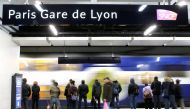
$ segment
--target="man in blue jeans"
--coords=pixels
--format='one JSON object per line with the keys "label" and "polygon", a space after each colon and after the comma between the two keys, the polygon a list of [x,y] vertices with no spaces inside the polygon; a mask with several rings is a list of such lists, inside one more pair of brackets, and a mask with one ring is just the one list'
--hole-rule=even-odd
{"label": "man in blue jeans", "polygon": [[173,109],[177,109],[177,107],[175,99],[175,93],[174,84],[173,80],[169,77],[165,77],[165,79],[163,83],[162,84],[162,91],[164,99],[164,101],[165,109],[169,109],[171,104],[172,108]]}
{"label": "man in blue jeans", "polygon": [[50,102],[50,109],[53,109],[55,104],[56,108],[56,109],[60,109],[60,101],[59,100],[60,90],[58,86],[58,83],[55,81],[53,81],[53,84],[50,90],[50,97],[51,95]]}
{"label": "man in blue jeans", "polygon": [[137,84],[136,84],[134,79],[132,78],[130,81],[130,83],[128,87],[128,95],[130,99],[130,105],[131,109],[136,109],[136,97],[138,96],[139,92],[139,88]]}

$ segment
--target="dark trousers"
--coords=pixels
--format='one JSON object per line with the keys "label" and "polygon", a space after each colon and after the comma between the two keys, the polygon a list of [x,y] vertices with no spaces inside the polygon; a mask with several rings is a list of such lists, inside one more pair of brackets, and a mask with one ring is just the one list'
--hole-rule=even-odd
{"label": "dark trousers", "polygon": [[[115,107],[115,103],[116,105],[117,109],[119,108],[119,94],[115,95],[115,93],[112,97],[112,99],[111,106],[114,107]],[[115,102],[115,101],[116,101],[117,102]]]}
{"label": "dark trousers", "polygon": [[87,96],[79,96],[79,102],[78,109],[81,109],[81,105],[83,99],[84,101],[84,103],[85,109],[87,109]]}
{"label": "dark trousers", "polygon": [[154,109],[161,109],[160,102],[160,95],[153,95],[153,97]]}
{"label": "dark trousers", "polygon": [[152,98],[146,98],[144,99],[145,105],[145,109],[152,109]]}
{"label": "dark trousers", "polygon": [[69,109],[76,109],[77,108],[76,104],[77,106],[77,101],[71,100],[70,98],[69,103]]}
{"label": "dark trousers", "polygon": [[24,97],[22,100],[22,108],[25,109],[29,109],[28,101],[28,97]]}
{"label": "dark trousers", "polygon": [[70,105],[69,102],[70,104],[70,97],[66,97],[67,105],[67,109],[69,109]]}
{"label": "dark trousers", "polygon": [[[94,101],[94,109],[97,109],[97,108],[100,109],[100,97],[95,97],[95,101]],[[98,104],[98,107],[97,107],[97,104]],[[98,102],[98,103],[97,103]]]}
{"label": "dark trousers", "polygon": [[32,98],[32,109],[38,109],[38,105],[39,99],[37,98]]}

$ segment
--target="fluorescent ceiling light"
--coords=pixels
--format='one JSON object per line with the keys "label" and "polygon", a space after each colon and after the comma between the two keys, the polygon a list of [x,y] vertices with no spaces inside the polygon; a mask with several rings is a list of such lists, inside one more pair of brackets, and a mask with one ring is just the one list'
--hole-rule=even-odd
{"label": "fluorescent ceiling light", "polygon": [[160,57],[157,57],[156,60],[156,62],[159,62],[160,61]]}
{"label": "fluorescent ceiling light", "polygon": [[131,40],[131,37],[92,37],[91,40]]}
{"label": "fluorescent ceiling light", "polygon": [[148,5],[141,5],[138,10],[139,12],[143,12],[144,10],[147,6]]}
{"label": "fluorescent ceiling light", "polygon": [[173,39],[177,40],[188,41],[190,41],[190,37],[176,37]]}
{"label": "fluorescent ceiling light", "polygon": [[146,36],[152,33],[157,27],[157,25],[153,24],[155,25],[152,25],[148,28],[145,30],[144,35]]}
{"label": "fluorescent ceiling light", "polygon": [[78,40],[76,41],[82,40],[80,41],[84,40],[88,40],[90,38],[86,37],[50,37],[49,40],[60,40],[58,41],[62,40],[65,41],[66,40],[71,41],[69,40],[73,41],[71,40]]}
{"label": "fluorescent ceiling light", "polygon": [[159,41],[167,40],[168,41],[173,40],[173,37],[135,37],[132,39],[137,40],[144,40],[142,41],[146,40],[144,41],[149,40],[159,40],[157,41],[161,40]]}
{"label": "fluorescent ceiling light", "polygon": [[44,10],[41,6],[43,4],[39,1],[35,1],[35,4],[34,4],[37,9],[41,12]]}
{"label": "fluorescent ceiling light", "polygon": [[187,6],[187,2],[185,1],[180,1],[180,3],[179,1],[177,5],[179,5],[181,7],[185,6],[186,4]]}
{"label": "fluorescent ceiling light", "polygon": [[58,32],[54,25],[49,25],[49,27],[53,34],[57,36],[58,34]]}

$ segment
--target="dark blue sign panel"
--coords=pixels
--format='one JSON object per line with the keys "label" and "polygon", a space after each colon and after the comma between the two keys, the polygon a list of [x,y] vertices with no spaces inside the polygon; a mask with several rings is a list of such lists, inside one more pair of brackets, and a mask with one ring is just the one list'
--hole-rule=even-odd
{"label": "dark blue sign panel", "polygon": [[21,76],[17,76],[16,79],[16,109],[20,109],[21,107],[21,99],[22,85],[22,77]]}
{"label": "dark blue sign panel", "polygon": [[3,5],[3,24],[6,25],[42,25],[55,24],[59,25],[66,24],[107,24],[111,25],[116,24],[122,24],[143,25],[153,23],[159,24],[162,25],[187,25],[188,23],[188,15],[187,6],[181,7],[180,7],[176,5],[171,6],[165,5],[150,5],[146,7],[144,11],[140,12],[138,10],[141,5],[102,5],[104,4],[99,5],[95,5],[75,4],[63,4],[65,5],[59,4],[54,5],[50,4],[40,5],[44,9],[40,11],[33,5]]}

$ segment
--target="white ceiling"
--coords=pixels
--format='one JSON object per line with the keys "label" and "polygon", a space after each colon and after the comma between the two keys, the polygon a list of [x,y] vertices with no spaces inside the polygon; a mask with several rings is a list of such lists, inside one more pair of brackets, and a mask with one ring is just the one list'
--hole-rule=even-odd
{"label": "white ceiling", "polygon": [[89,46],[87,45],[96,46],[136,46],[190,46],[190,38],[188,37],[148,37],[108,37],[48,37],[50,38],[42,37],[13,37],[13,41],[19,45],[22,46]]}

